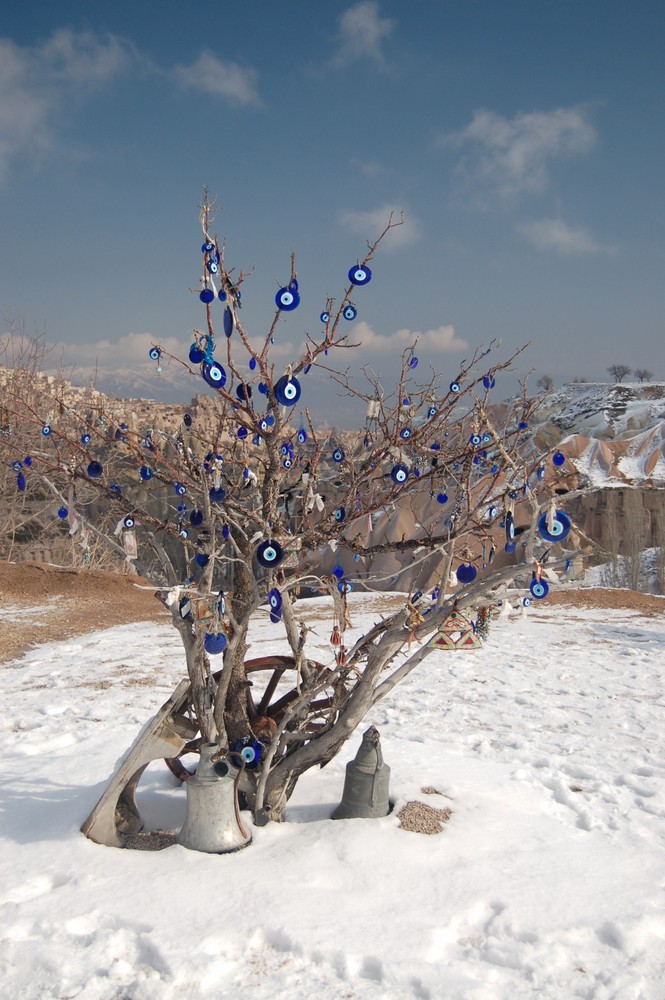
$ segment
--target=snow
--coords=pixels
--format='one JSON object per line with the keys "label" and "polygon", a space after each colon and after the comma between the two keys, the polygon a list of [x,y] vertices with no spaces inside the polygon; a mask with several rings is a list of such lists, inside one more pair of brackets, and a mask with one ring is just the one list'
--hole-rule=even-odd
{"label": "snow", "polygon": [[[173,846],[158,853],[104,848],[85,839],[78,829],[100,795],[114,764],[181,678],[183,666],[178,637],[167,624],[132,624],[40,646],[3,667],[0,889],[0,977],[2,996],[17,1000],[195,1000],[199,998],[422,998],[453,1000],[569,1000],[665,1000],[665,679],[665,636],[661,619],[624,611],[542,608],[537,605],[496,622],[482,650],[433,653],[362,725],[379,727],[395,807],[383,820],[329,820],[341,796],[345,763],[355,755],[361,731],[325,769],[304,775],[287,810],[287,823],[252,829],[253,845],[233,855],[211,856]],[[160,761],[147,770],[137,796],[148,828],[178,828],[184,819],[185,793]],[[412,799],[453,810],[440,835],[426,836],[399,829],[397,812]],[[256,627],[249,656],[277,650],[278,627],[266,623]],[[353,594],[350,602],[356,634],[375,621],[371,598]],[[317,628],[318,657],[329,657],[326,624]],[[428,785],[442,794],[423,794]]]}

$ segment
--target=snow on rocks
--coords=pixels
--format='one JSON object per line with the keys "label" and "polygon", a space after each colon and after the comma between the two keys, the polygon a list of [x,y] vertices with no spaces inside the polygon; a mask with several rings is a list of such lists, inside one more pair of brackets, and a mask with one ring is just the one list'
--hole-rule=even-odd
{"label": "snow on rocks", "polygon": [[[183,675],[178,639],[165,623],[132,624],[40,646],[3,667],[0,892],[0,977],[4,996],[25,1000],[78,997],[82,1000],[196,1000],[200,997],[379,998],[494,1000],[592,998],[596,1000],[665,999],[665,693],[663,620],[629,611],[539,607],[496,622],[482,650],[434,653],[365,720],[381,731],[383,754],[391,769],[392,814],[380,820],[329,820],[342,792],[345,765],[358,749],[360,731],[330,765],[301,779],[282,824],[253,829],[253,845],[233,855],[209,856],[174,846],[154,852],[109,849],[88,842],[78,831],[118,758]],[[139,786],[139,804],[148,828],[176,829],[184,818],[184,792],[164,766],[154,763]],[[398,812],[413,800],[452,811],[440,834],[429,836],[399,829]],[[376,617],[366,594],[349,598],[355,635],[365,631]],[[266,621],[255,628],[250,656],[277,650],[277,627]],[[323,624],[318,630],[318,658],[330,657]],[[301,605],[315,618],[317,602]]]}

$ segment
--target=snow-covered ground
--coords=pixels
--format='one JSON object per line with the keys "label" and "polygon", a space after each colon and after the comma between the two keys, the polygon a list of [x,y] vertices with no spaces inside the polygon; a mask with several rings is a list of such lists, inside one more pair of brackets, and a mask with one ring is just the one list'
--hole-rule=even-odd
{"label": "snow-covered ground", "polygon": [[[303,777],[287,811],[287,823],[253,829],[253,844],[235,855],[209,856],[174,846],[160,852],[125,851],[97,846],[78,833],[116,761],[183,674],[178,638],[168,625],[132,624],[41,647],[0,668],[3,704],[0,851],[0,995],[8,1000],[190,1000],[228,998],[407,998],[453,1000],[569,1000],[663,1000],[665,996],[665,641],[664,619],[607,611],[535,608],[495,623],[482,651],[436,652],[367,719],[379,727],[396,807],[385,819],[332,821],[328,818],[341,796],[345,764],[356,752],[360,731],[336,761]],[[177,828],[184,818],[185,792],[160,762],[147,771],[139,791],[140,808],[150,828]],[[412,799],[453,809],[442,833],[430,837],[400,829],[397,812]],[[276,650],[277,626],[258,626],[250,655]],[[362,632],[373,619],[367,597],[352,595],[353,624]],[[320,656],[326,655],[326,627],[319,627]],[[425,795],[425,786],[435,787],[442,796]]]}

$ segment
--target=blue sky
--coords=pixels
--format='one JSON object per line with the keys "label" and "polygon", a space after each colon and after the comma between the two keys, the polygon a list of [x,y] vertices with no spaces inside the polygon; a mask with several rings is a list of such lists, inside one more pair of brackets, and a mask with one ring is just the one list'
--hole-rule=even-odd
{"label": "blue sky", "polygon": [[[243,290],[243,317],[251,333],[262,335],[273,317],[275,290],[287,280],[294,250],[303,303],[281,324],[277,343],[284,357],[320,326],[317,319],[327,295],[341,296],[349,269],[394,210],[405,212],[405,224],[390,235],[375,260],[373,281],[355,297],[362,350],[344,362],[370,365],[390,380],[403,346],[420,333],[419,357],[451,377],[474,346],[501,337],[504,353],[531,342],[518,368],[552,375],[557,385],[577,375],[605,381],[607,365],[619,361],[665,376],[663,338],[665,122],[665,6],[658,0],[503,0],[311,2],[192,5],[170,0],[104,3],[22,1],[0,13],[0,320],[21,319],[28,331],[41,330],[83,369],[98,360],[100,370],[140,370],[155,339],[184,356],[203,312],[197,297],[201,239],[196,210],[204,184],[220,199],[215,229],[227,241],[227,264],[254,271]],[[334,420],[344,407],[327,397],[327,414]]]}

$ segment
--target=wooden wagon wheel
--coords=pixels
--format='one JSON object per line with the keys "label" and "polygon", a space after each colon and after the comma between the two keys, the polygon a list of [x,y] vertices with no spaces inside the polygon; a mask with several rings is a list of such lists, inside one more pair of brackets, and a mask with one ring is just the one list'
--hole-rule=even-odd
{"label": "wooden wagon wheel", "polygon": [[[265,720],[270,720],[276,727],[282,720],[286,709],[298,696],[298,690],[294,687],[274,701],[272,699],[285,672],[295,669],[295,658],[289,655],[270,655],[245,661],[244,667],[249,683],[247,687],[247,711],[250,725],[268,735],[271,727]],[[166,758],[166,764],[175,776],[184,781],[191,777],[192,772],[187,769],[180,758],[189,753],[200,751],[201,736],[186,743],[179,755],[173,758]],[[252,674],[273,671],[257,703],[254,698]],[[321,697],[310,702],[309,709],[313,713],[324,712],[332,707],[332,697]],[[308,660],[308,667],[323,677],[329,669],[315,661]],[[325,723],[311,721],[305,730],[312,735],[323,728]],[[222,671],[218,671],[213,674],[213,679],[218,683]],[[186,693],[187,702],[191,697],[191,686]]]}

